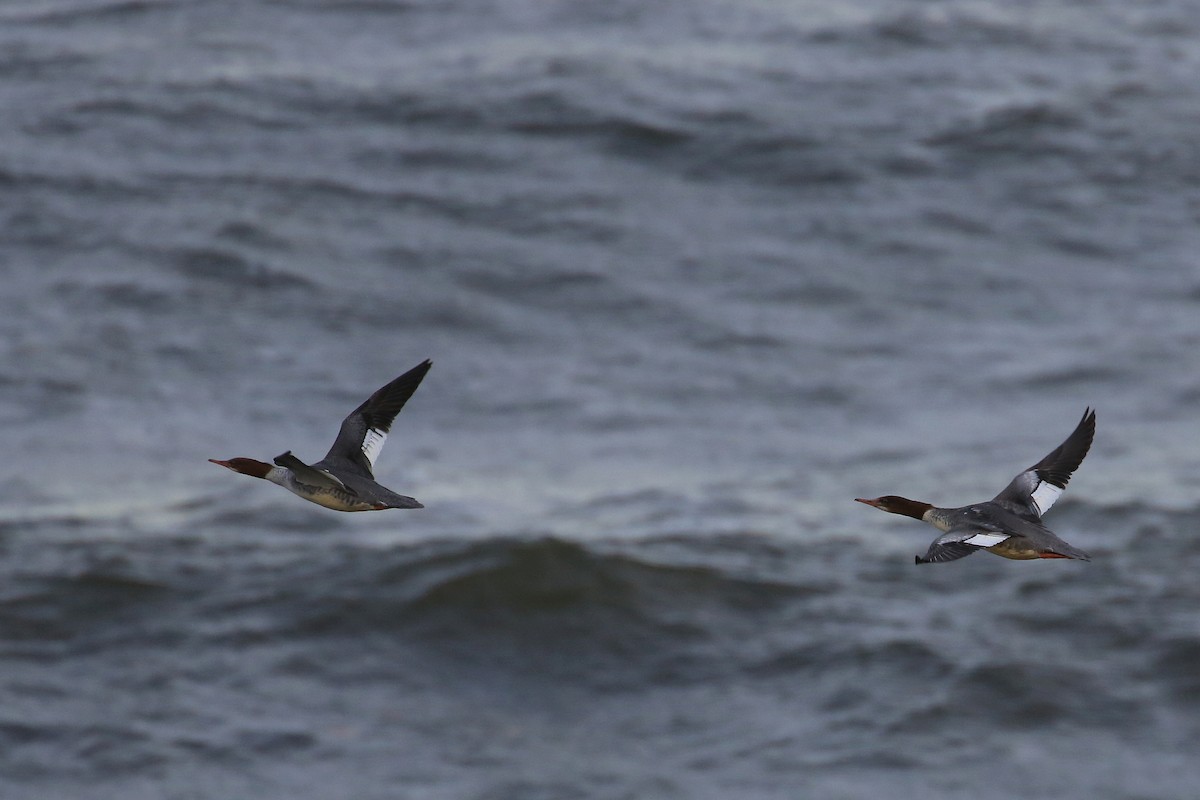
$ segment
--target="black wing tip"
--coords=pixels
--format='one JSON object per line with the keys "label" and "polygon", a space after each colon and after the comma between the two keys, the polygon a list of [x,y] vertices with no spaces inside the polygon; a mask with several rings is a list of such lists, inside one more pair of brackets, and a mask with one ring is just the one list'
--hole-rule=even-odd
{"label": "black wing tip", "polygon": [[1083,451],[1079,458],[1080,463],[1090,449],[1095,434],[1096,424],[1096,415],[1095,410],[1088,406],[1085,410],[1084,414],[1076,428],[1068,438],[1068,441],[1080,433],[1085,440],[1083,447]]}
{"label": "black wing tip", "polygon": [[368,427],[377,429],[384,433],[390,432],[391,423],[418,388],[433,363],[431,359],[426,359],[378,389],[346,418],[350,419],[359,413],[363,416]]}
{"label": "black wing tip", "polygon": [[285,466],[282,461],[293,456],[292,451],[288,450],[274,458],[273,461],[276,465],[281,466]]}
{"label": "black wing tip", "polygon": [[413,392],[420,383],[433,364],[432,360],[427,358],[415,366],[393,379],[373,393],[367,402],[383,397],[394,391],[411,386]]}
{"label": "black wing tip", "polygon": [[1096,414],[1094,409],[1088,406],[1085,411],[1072,436],[1076,433],[1082,431],[1086,432],[1089,448],[1091,440],[1094,435],[1096,424]]}
{"label": "black wing tip", "polygon": [[406,385],[409,382],[419,383],[432,366],[432,360],[427,358],[392,381],[385,387],[398,384]]}
{"label": "black wing tip", "polygon": [[1061,489],[1065,490],[1071,478],[1089,452],[1095,436],[1096,420],[1095,410],[1089,405],[1075,428],[1059,446],[1031,468],[1036,471],[1039,479],[1047,481]]}
{"label": "black wing tip", "polygon": [[917,564],[931,563],[931,559],[925,559],[918,555],[914,557],[914,563]]}

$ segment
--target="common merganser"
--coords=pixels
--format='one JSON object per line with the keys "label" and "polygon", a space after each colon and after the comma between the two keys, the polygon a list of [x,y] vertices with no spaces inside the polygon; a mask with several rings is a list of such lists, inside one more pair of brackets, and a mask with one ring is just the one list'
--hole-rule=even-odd
{"label": "common merganser", "polygon": [[1072,475],[1089,451],[1095,433],[1095,412],[1088,408],[1075,429],[1064,442],[1035,465],[1017,475],[1003,491],[990,501],[957,508],[939,508],[928,503],[891,495],[871,499],[855,498],[860,502],[890,513],[900,514],[924,521],[945,532],[932,543],[925,557],[916,556],[916,564],[957,560],[982,549],[1009,559],[1063,558],[1091,560],[1088,554],[1068,544],[1042,525],[1041,518],[1064,491]]}
{"label": "common merganser", "polygon": [[372,469],[389,433],[392,422],[419,385],[432,364],[428,359],[379,389],[345,418],[333,445],[322,460],[312,465],[305,464],[288,451],[273,459],[276,467],[253,459],[239,457],[226,460],[208,459],[213,463],[237,472],[276,483],[304,499],[333,510],[350,512],[402,508],[423,508],[422,504],[413,498],[395,493],[375,481]]}

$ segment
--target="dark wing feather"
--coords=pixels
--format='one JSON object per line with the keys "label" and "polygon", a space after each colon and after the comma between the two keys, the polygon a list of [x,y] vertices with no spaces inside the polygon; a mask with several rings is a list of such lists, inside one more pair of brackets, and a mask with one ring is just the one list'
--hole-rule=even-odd
{"label": "dark wing feather", "polygon": [[[426,360],[376,391],[344,420],[335,441],[321,463],[332,463],[342,468],[350,467],[373,480],[372,462],[363,446],[369,432],[374,431],[383,437],[389,432],[392,422],[413,394],[432,365],[432,361]],[[375,450],[381,445],[376,441]]]}
{"label": "dark wing feather", "polygon": [[1068,484],[1073,474],[1089,451],[1095,432],[1095,412],[1088,408],[1074,431],[1056,448],[1033,466],[1017,475],[1003,491],[994,498],[994,502],[1030,521],[1040,521],[1041,517],[1052,505]]}
{"label": "dark wing feather", "polygon": [[936,563],[952,561],[968,556],[981,548],[966,544],[958,540],[944,541],[944,537],[940,537],[930,545],[925,557],[915,556],[915,563]]}
{"label": "dark wing feather", "polygon": [[925,556],[916,558],[916,563],[944,562],[962,558],[982,549],[986,549],[1006,541],[1013,534],[997,522],[988,520],[973,512],[974,519],[958,524],[936,539],[930,546]]}

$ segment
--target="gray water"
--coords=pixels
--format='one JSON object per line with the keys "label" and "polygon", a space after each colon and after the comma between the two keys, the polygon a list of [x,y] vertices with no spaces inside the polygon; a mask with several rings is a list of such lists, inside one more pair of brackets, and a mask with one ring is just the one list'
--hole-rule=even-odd
{"label": "gray water", "polygon": [[[1180,798],[1197,797],[1200,720],[1200,264],[1200,8],[1189,2],[607,2],[17,0],[0,6],[0,766],[1,798],[479,798]],[[987,555],[917,568],[933,530],[851,502],[891,492],[950,506],[988,498],[1067,435],[1087,404],[1099,409],[1095,446],[1046,522],[1094,561],[1010,562]],[[207,458],[323,455],[344,415],[377,387],[428,356],[435,366],[397,421],[375,471],[383,484],[425,502],[424,510],[338,515],[207,463]]]}

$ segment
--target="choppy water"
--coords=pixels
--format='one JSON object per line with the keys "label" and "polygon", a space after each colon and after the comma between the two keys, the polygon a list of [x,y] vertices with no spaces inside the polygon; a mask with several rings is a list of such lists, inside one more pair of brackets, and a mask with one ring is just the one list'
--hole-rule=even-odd
{"label": "choppy water", "polygon": [[[1194,751],[1200,728],[1200,265],[1200,20],[1192,3],[799,2],[583,3],[30,0],[0,6],[0,569],[0,796],[7,798],[993,798],[1193,798],[1200,774]],[[985,555],[938,567],[914,567],[933,531],[853,504],[852,497],[895,492],[950,505],[985,498],[1063,439],[1087,404],[1100,410],[1096,446],[1047,522],[1096,558],[1091,564],[1008,562]],[[340,516],[207,464],[207,457],[321,456],[343,415],[376,387],[428,356],[436,366],[399,419],[376,470],[382,482],[427,504],[422,511]]]}

